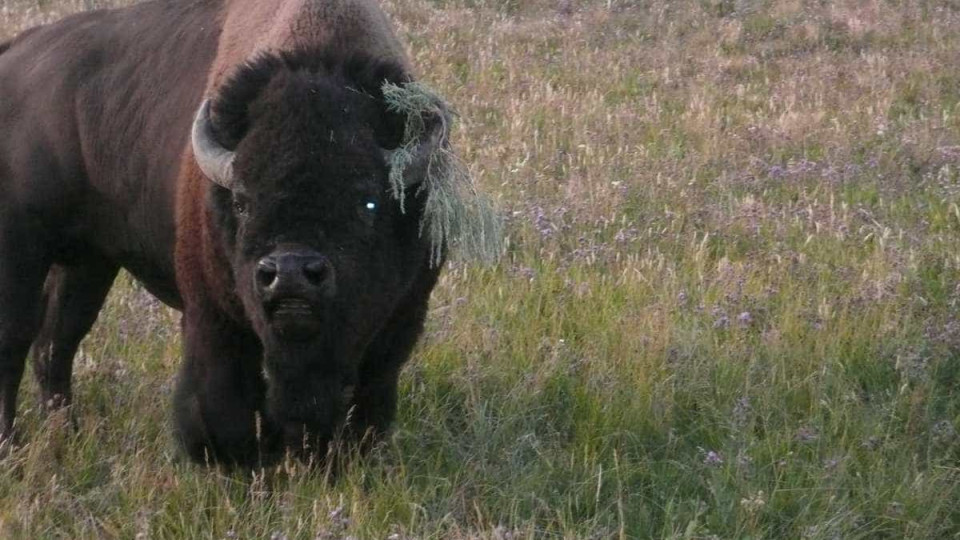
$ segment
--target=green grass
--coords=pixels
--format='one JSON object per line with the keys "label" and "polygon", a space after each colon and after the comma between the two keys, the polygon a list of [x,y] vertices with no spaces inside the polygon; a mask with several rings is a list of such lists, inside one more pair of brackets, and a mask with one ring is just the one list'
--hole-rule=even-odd
{"label": "green grass", "polygon": [[[955,2],[765,0],[761,2],[386,0],[424,76],[460,110],[464,121],[454,141],[482,185],[508,217],[506,256],[493,268],[451,263],[434,295],[426,334],[402,378],[399,418],[393,437],[372,455],[332,473],[291,462],[256,475],[226,474],[182,462],[169,432],[170,390],[179,355],[178,315],[157,305],[123,276],[76,363],[76,433],[61,414],[47,419],[37,411],[34,383],[25,384],[21,417],[25,443],[0,466],[0,538],[718,538],[901,539],[960,538],[960,175],[960,109],[955,60],[960,56],[960,15]],[[0,37],[94,4],[16,0],[1,14]]]}

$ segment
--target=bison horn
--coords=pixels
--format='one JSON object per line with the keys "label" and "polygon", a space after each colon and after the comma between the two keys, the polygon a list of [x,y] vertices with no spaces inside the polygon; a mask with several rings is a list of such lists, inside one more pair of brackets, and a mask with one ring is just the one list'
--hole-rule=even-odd
{"label": "bison horn", "polygon": [[236,190],[236,185],[233,174],[233,165],[235,154],[221,145],[215,138],[210,119],[210,99],[205,99],[201,105],[195,117],[192,129],[192,147],[197,164],[204,175],[213,182],[229,190]]}
{"label": "bison horn", "polygon": [[[438,117],[428,124],[429,134],[417,144],[403,171],[403,183],[405,187],[410,187],[421,183],[425,178],[436,150],[447,142],[447,119],[443,117]],[[383,150],[387,164],[394,164],[394,157],[399,150]]]}

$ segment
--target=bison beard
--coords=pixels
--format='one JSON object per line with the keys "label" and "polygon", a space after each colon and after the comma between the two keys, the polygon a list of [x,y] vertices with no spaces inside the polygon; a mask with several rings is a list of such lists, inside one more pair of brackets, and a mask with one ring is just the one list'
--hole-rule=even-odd
{"label": "bison beard", "polygon": [[350,367],[316,359],[335,359],[344,357],[325,344],[316,342],[288,343],[268,343],[266,347],[266,367],[269,389],[267,393],[266,410],[268,420],[278,427],[285,447],[302,454],[323,451],[346,419],[347,411],[351,403],[356,383],[356,374],[350,373]]}
{"label": "bison beard", "polygon": [[424,209],[423,167],[447,140],[446,123],[432,117],[401,180],[407,191],[403,210],[394,196],[388,155],[399,146],[407,116],[387,110],[382,83],[404,84],[412,79],[405,54],[374,0],[165,0],[77,15],[24,33],[0,49],[0,117],[9,136],[0,142],[0,443],[12,436],[17,395],[27,350],[32,346],[43,401],[62,406],[70,401],[72,356],[89,330],[120,268],[126,269],[167,305],[182,310],[183,353],[174,400],[175,437],[195,461],[254,466],[269,464],[288,450],[303,456],[325,455],[328,443],[342,433],[350,442],[386,432],[396,415],[398,375],[422,332],[430,295],[443,263],[431,260],[431,240],[420,234]]}

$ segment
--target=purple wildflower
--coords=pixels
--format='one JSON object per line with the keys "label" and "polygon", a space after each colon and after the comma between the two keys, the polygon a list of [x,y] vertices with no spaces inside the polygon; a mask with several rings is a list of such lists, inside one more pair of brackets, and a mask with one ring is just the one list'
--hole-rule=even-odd
{"label": "purple wildflower", "polygon": [[722,455],[715,451],[711,450],[706,452],[703,462],[705,465],[712,466],[719,466],[724,463]]}

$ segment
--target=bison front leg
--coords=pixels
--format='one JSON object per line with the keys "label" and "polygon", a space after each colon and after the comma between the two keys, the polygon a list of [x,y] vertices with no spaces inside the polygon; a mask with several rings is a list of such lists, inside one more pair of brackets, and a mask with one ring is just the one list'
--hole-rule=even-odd
{"label": "bison front leg", "polygon": [[254,334],[223,318],[218,314],[199,312],[188,309],[183,318],[184,359],[175,396],[175,417],[177,438],[188,455],[196,462],[252,467],[264,464],[275,451],[276,435],[266,423],[263,411],[265,388],[260,365],[262,352],[260,343]]}
{"label": "bison front leg", "polygon": [[354,391],[353,407],[348,420],[347,433],[351,440],[360,443],[363,450],[367,449],[374,443],[381,439],[388,431],[396,416],[399,371],[399,367],[393,371],[376,374],[371,374],[360,382]]}

